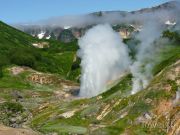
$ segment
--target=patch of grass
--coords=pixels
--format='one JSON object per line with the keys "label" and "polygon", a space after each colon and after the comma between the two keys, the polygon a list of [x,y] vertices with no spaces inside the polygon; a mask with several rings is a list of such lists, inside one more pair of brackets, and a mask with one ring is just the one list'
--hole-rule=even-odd
{"label": "patch of grass", "polygon": [[132,76],[133,75],[129,74],[128,75],[122,78],[118,84],[113,87],[109,90],[105,92],[102,94],[103,98],[109,97],[111,95],[117,92],[121,92],[122,94],[125,93],[129,92],[130,89],[131,91],[131,82]]}
{"label": "patch of grass", "polygon": [[14,113],[19,112],[23,112],[24,110],[22,105],[18,103],[6,102],[2,104],[1,103],[0,108],[1,110],[5,110],[10,111]]}
{"label": "patch of grass", "polygon": [[[70,43],[63,43],[58,41],[48,40],[40,40],[20,31],[12,27],[11,27],[0,21],[0,30],[1,28],[0,35],[0,67],[4,67],[3,66],[15,64],[21,66],[27,66],[39,71],[45,72],[56,73],[66,78],[68,73],[72,70],[71,69],[73,63],[74,55],[75,55],[78,48],[77,41],[77,40],[74,41]],[[42,49],[33,47],[32,44],[35,43],[40,43],[42,42],[46,42],[49,44],[49,48],[44,48]],[[79,74],[79,72],[76,73]]]}
{"label": "patch of grass", "polygon": [[158,61],[153,69],[153,73],[154,75],[158,73],[163,69],[168,66],[180,59],[180,47],[177,43],[176,45],[169,45],[163,48],[160,52],[158,56],[156,56],[158,60]]}
{"label": "patch of grass", "polygon": [[139,125],[135,125],[128,129],[128,130],[131,134],[138,135],[166,135],[167,133],[166,134],[162,128],[149,127],[143,124],[137,124]]}
{"label": "patch of grass", "polygon": [[110,135],[117,135],[123,132],[123,128],[115,126],[107,126],[109,127],[100,128],[94,131],[92,131],[94,132],[90,134],[97,135],[103,134]]}
{"label": "patch of grass", "polygon": [[150,104],[149,106],[146,102],[145,104],[145,101],[142,101],[140,100],[138,101],[133,105],[129,111],[128,115],[131,120],[133,120],[138,116],[143,113],[148,111],[150,108]]}
{"label": "patch of grass", "polygon": [[25,114],[25,109],[23,107],[20,103],[9,102],[5,102],[1,104],[0,105],[0,122],[1,122],[6,125],[9,126],[13,126],[11,125],[15,122],[12,121],[12,117],[14,119],[19,116],[23,117],[22,118],[22,119],[18,120],[16,120],[16,124],[20,124],[23,123],[23,119],[25,118],[27,117],[26,112]]}
{"label": "patch of grass", "polygon": [[57,124],[55,125],[46,125],[42,127],[40,131],[44,133],[53,132],[55,132],[59,134],[83,134],[87,133],[87,128],[85,127],[78,126],[74,126],[62,124]]}
{"label": "patch of grass", "polygon": [[0,78],[0,88],[6,88],[21,89],[28,89],[32,88],[30,84],[28,83],[30,82],[27,82],[24,74],[18,76],[14,76],[10,74],[12,73],[8,73],[10,72],[6,70],[8,69],[4,69],[3,72],[3,76],[4,77]]}

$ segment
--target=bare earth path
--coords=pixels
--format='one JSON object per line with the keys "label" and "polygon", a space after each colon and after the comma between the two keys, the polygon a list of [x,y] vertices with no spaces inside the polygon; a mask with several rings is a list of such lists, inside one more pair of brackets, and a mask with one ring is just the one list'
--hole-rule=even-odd
{"label": "bare earth path", "polygon": [[39,135],[39,134],[29,129],[18,128],[14,128],[3,126],[5,125],[0,125],[0,135]]}

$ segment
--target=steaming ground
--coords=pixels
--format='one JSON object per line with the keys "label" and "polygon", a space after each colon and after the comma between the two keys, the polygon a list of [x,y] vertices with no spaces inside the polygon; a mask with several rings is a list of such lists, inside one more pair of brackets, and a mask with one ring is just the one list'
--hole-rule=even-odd
{"label": "steaming ground", "polygon": [[152,70],[156,62],[155,58],[156,54],[161,47],[162,43],[157,43],[163,40],[162,33],[166,28],[164,24],[158,22],[158,18],[155,17],[153,20],[149,20],[143,24],[143,28],[140,32],[135,34],[135,38],[141,42],[138,44],[134,44],[136,51],[135,58],[132,60],[129,51],[128,46],[123,43],[121,38],[119,34],[114,31],[109,24],[102,25],[98,25],[87,31],[87,32],[83,37],[79,39],[79,46],[80,48],[78,52],[78,56],[82,59],[81,65],[82,69],[80,92],[80,96],[86,97],[90,97],[95,96],[105,91],[108,83],[110,81],[116,80],[120,75],[126,71],[130,71],[132,75],[132,89],[131,94],[134,94],[143,89],[147,87],[153,76],[152,74]]}
{"label": "steaming ground", "polygon": [[163,27],[161,24],[156,22],[156,18],[153,19],[155,20],[149,21],[150,22],[144,24],[142,31],[139,32],[136,36],[136,37],[140,42],[137,47],[137,52],[135,56],[135,60],[130,67],[130,70],[133,77],[132,82],[132,92],[130,93],[134,94],[140,90],[146,88],[152,78],[152,70],[155,63],[155,60],[153,60],[156,52],[159,50],[159,46],[161,45],[156,46],[155,41],[155,40],[159,39],[164,28]]}
{"label": "steaming ground", "polygon": [[[152,70],[155,63],[155,57],[156,52],[160,47],[153,43],[161,37],[161,33],[163,32],[165,23],[169,21],[175,22],[176,24],[173,29],[178,30],[180,23],[179,17],[180,7],[180,2],[175,1],[169,4],[165,4],[157,8],[141,10],[134,12],[102,12],[101,15],[93,14],[74,16],[57,17],[38,22],[37,24],[54,27],[63,27],[67,26],[80,28],[100,24],[108,23],[109,25],[101,25],[96,26],[89,30],[87,32],[79,41],[79,45],[80,49],[78,53],[79,56],[82,60],[81,66],[82,68],[81,82],[80,91],[80,96],[90,97],[97,95],[102,92],[106,91],[106,86],[108,82],[117,79],[125,70],[129,70],[133,77],[132,80],[132,94],[134,94],[140,90],[144,89],[148,85],[152,78]],[[129,55],[127,46],[124,44],[118,34],[111,29],[110,25],[122,24],[123,24],[125,23],[136,27],[136,24],[140,29],[142,25],[142,31],[135,35],[135,39],[139,40],[141,42],[136,47],[137,51],[135,55],[135,59],[131,60]]]}
{"label": "steaming ground", "polygon": [[95,96],[105,91],[108,83],[110,81],[116,80],[123,72],[129,70],[133,77],[132,80],[132,89],[131,93],[134,94],[140,90],[146,88],[152,78],[152,70],[155,63],[154,57],[156,52],[160,49],[160,45],[155,44],[155,41],[160,38],[161,34],[164,29],[164,25],[160,24],[154,17],[154,20],[144,23],[142,31],[135,35],[135,38],[141,42],[137,45],[133,45],[136,46],[137,51],[135,55],[135,59],[132,60],[127,46],[123,43],[121,38],[120,38],[119,34],[114,31],[109,24],[102,25],[98,25],[89,30],[79,41],[79,45],[80,49],[78,55],[82,60],[81,64],[82,70],[81,82],[80,91],[80,96],[89,97]]}
{"label": "steaming ground", "polygon": [[80,96],[86,97],[90,97],[95,96],[105,91],[108,83],[110,81],[116,80],[120,75],[126,71],[130,71],[133,77],[132,80],[132,89],[131,94],[134,94],[139,91],[147,87],[149,83],[153,76],[152,74],[152,70],[154,66],[156,61],[154,59],[155,55],[160,48],[162,43],[155,43],[160,40],[161,35],[165,27],[155,19],[153,21],[149,21],[146,23],[144,23],[142,31],[135,35],[135,38],[141,42],[137,45],[133,45],[136,46],[137,51],[135,55],[135,59],[131,59],[129,51],[128,46],[123,43],[118,33],[113,30],[109,24],[102,25],[98,25],[87,31],[87,32],[83,37],[79,39],[79,46],[80,48],[78,52],[78,56],[82,59],[81,65],[82,69],[80,92]]}
{"label": "steaming ground", "polygon": [[120,39],[119,34],[114,31],[113,30],[110,25],[106,24],[102,25],[98,25],[87,31],[87,32],[79,41],[79,46],[80,48],[78,52],[78,56],[82,59],[81,64],[82,70],[80,92],[80,96],[89,97],[91,97],[103,92],[106,90],[106,86],[108,82],[117,79],[121,73],[125,72],[128,68],[130,64],[130,59],[128,54],[128,50],[127,46],[123,43],[121,37]]}

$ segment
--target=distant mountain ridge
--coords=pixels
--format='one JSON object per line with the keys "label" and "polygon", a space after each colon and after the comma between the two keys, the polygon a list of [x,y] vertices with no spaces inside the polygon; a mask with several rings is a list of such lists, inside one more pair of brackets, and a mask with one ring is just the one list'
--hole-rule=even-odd
{"label": "distant mountain ridge", "polygon": [[[108,82],[108,87],[107,91],[91,98],[81,98],[77,95],[79,91],[81,72],[81,59],[77,57],[78,46],[77,40],[73,37],[74,42],[68,43],[64,43],[60,42],[64,39],[69,42],[67,37],[74,35],[79,36],[83,35],[86,30],[93,26],[82,27],[72,27],[68,26],[64,27],[37,26],[33,29],[29,29],[30,35],[14,28],[0,21],[0,112],[0,135],[15,135],[13,134],[25,135],[106,135],[179,135],[180,115],[179,109],[180,105],[180,33],[171,31],[168,29],[162,33],[162,37],[168,38],[168,40],[157,39],[154,44],[161,48],[154,56],[152,61],[157,60],[152,69],[153,77],[148,86],[135,94],[131,95],[133,77],[131,73],[125,73],[122,77],[112,84]],[[121,30],[121,34],[125,34],[124,38],[128,36],[129,32],[134,31],[141,31],[139,28],[129,24],[112,24],[113,29],[117,31]],[[172,20],[168,20],[163,24],[171,27],[178,26],[177,30],[180,30],[178,23]],[[98,12],[93,15],[98,17],[109,12]],[[124,42],[127,46],[132,56],[134,52],[130,50],[130,44]],[[147,8],[146,10],[136,12],[150,12]],[[40,39],[32,37],[31,35],[46,39]],[[149,37],[149,35],[144,37],[146,41]],[[136,45],[136,39],[131,45]],[[146,65],[146,60],[143,65],[142,70]],[[47,39],[54,39],[58,38],[59,41]],[[125,11],[120,13],[125,16]],[[147,53],[142,56],[146,57]],[[110,60],[104,59],[108,62]]]}
{"label": "distant mountain ridge", "polygon": [[[64,42],[70,42],[84,35],[85,31],[95,25],[99,23],[107,23],[107,22],[113,25],[113,26],[123,24],[118,19],[116,20],[117,15],[123,19],[123,17],[127,17],[133,15],[137,15],[145,13],[151,13],[158,12],[164,10],[169,10],[173,9],[178,5],[180,5],[180,2],[176,1],[170,1],[155,7],[149,8],[145,8],[135,11],[128,12],[126,11],[102,11],[96,12],[89,14],[75,17],[71,17],[67,18],[66,17],[62,18],[58,18],[58,17],[53,20],[56,22],[51,21],[51,19],[49,20],[42,21],[41,20],[42,24],[38,24],[16,25],[15,27],[26,33],[31,34],[31,35],[40,39],[53,39],[58,40]],[[82,23],[84,25],[77,26],[65,25],[65,24],[65,22],[69,22],[74,21],[78,20],[79,22],[77,23],[81,24]],[[100,21],[94,22],[90,19],[88,18],[93,18],[96,20],[98,19],[102,21]],[[171,23],[166,23],[172,25],[175,22],[171,22],[173,20],[166,20],[166,22],[165,23],[168,21]],[[120,32],[125,30],[121,29],[117,31]],[[84,18],[84,20],[79,21],[80,18]],[[83,22],[86,18],[88,22]],[[61,22],[64,22],[64,23],[62,23],[64,26],[60,25]],[[134,25],[135,29],[139,29],[136,25],[136,28]],[[113,16],[116,16],[114,20]],[[134,24],[132,24],[128,26],[132,26]],[[111,19],[111,15],[112,17],[113,19]]]}

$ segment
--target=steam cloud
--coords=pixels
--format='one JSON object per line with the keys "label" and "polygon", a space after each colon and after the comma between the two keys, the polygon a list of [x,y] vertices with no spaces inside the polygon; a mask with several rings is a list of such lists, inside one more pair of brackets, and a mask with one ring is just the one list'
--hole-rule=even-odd
{"label": "steam cloud", "polygon": [[155,18],[153,17],[159,18],[159,21],[165,21],[173,19],[171,18],[176,18],[179,22],[180,2],[178,1],[172,1],[169,5],[166,3],[161,7],[159,9],[153,8],[155,9],[148,9],[131,12],[119,11],[110,11],[108,12],[104,11],[90,14],[78,15],[71,15],[67,16],[53,17],[35,22],[27,23],[16,24],[15,27],[16,27],[23,30],[24,27],[33,27],[37,26],[46,27],[52,27],[52,28],[69,26],[71,27],[80,28],[93,25],[108,23],[109,24],[114,25],[122,23],[130,24],[135,22],[136,23],[141,24],[145,22],[151,18]]}
{"label": "steam cloud", "polygon": [[[106,89],[107,83],[112,80],[117,79],[120,74],[129,69],[133,77],[132,82],[132,94],[134,94],[140,90],[144,89],[149,83],[152,78],[152,70],[155,63],[154,58],[156,51],[161,47],[153,42],[160,37],[163,30],[165,22],[169,20],[177,23],[173,30],[179,30],[180,24],[179,14],[180,12],[180,2],[176,1],[170,2],[172,3],[162,5],[157,8],[141,10],[133,12],[102,12],[102,15],[93,14],[74,16],[57,17],[37,22],[36,24],[41,26],[60,27],[68,26],[80,28],[88,26],[107,23],[108,25],[100,25],[96,26],[89,30],[87,32],[79,41],[79,45],[80,49],[78,53],[79,57],[82,59],[81,68],[82,66],[82,71],[80,91],[80,95],[88,97],[94,96],[102,92]],[[110,26],[111,25],[122,24],[124,23],[127,24],[132,25],[136,28],[141,28],[142,25],[142,29],[139,33],[135,35],[135,38],[139,40],[140,42],[136,49],[135,60],[130,60],[130,56],[128,54],[128,48],[124,45],[116,32],[114,32]]]}
{"label": "steam cloud", "polygon": [[[122,16],[117,19],[111,19],[111,22],[109,24],[113,25],[113,22],[124,22],[131,24],[133,21],[142,26],[142,30],[137,34],[135,34],[135,38],[141,42],[136,47],[137,51],[135,55],[135,59],[131,60],[128,52],[128,48],[122,43],[122,41],[117,33],[115,33],[109,25],[99,25],[91,29],[79,40],[79,44],[80,48],[79,55],[81,57],[82,61],[81,65],[82,69],[81,84],[80,91],[80,95],[88,97],[94,96],[106,90],[107,83],[118,78],[118,76],[126,70],[130,69],[130,72],[133,76],[132,81],[132,89],[131,94],[134,94],[139,91],[147,87],[149,83],[152,78],[152,70],[156,61],[154,59],[155,54],[161,47],[161,45],[155,43],[156,40],[160,38],[162,33],[166,27],[164,23],[168,20],[175,20],[179,28],[179,23],[178,16],[176,11],[179,11],[179,5],[177,8],[170,10],[161,10],[158,12],[150,12],[139,14],[132,14],[122,18]],[[115,13],[112,17],[117,16]],[[108,18],[106,15],[105,21]]]}
{"label": "steam cloud", "polygon": [[89,30],[79,41],[79,45],[80,49],[78,52],[78,56],[82,59],[81,65],[82,69],[81,83],[80,90],[80,96],[84,96],[89,97],[94,96],[106,90],[107,83],[112,80],[114,80],[118,78],[120,74],[127,70],[130,64],[130,60],[128,54],[128,50],[125,45],[122,41],[119,35],[119,34],[114,31],[113,30],[110,25],[105,24],[103,25],[98,25]]}
{"label": "steam cloud", "polygon": [[156,22],[158,20],[154,19],[156,20],[151,21],[144,25],[142,30],[136,37],[140,42],[140,43],[137,47],[137,52],[135,57],[135,61],[133,63],[130,68],[133,76],[132,83],[133,81],[132,88],[132,94],[134,94],[140,90],[144,89],[149,83],[152,77],[152,73],[151,73],[154,63],[155,65],[155,60],[153,60],[153,59],[155,55],[156,51],[158,51],[160,45],[156,46],[157,45],[153,42],[160,37],[163,30],[163,26]]}

